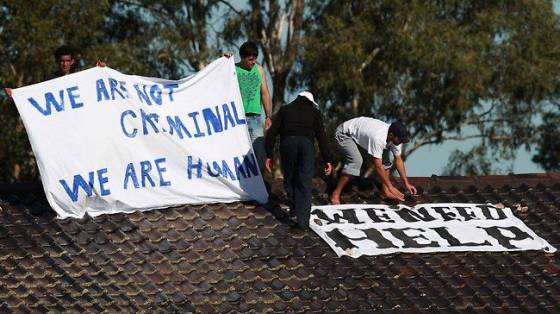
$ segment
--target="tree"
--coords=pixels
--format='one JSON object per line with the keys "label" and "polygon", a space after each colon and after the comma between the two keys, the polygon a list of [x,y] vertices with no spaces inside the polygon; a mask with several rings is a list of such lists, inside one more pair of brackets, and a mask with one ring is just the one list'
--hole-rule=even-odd
{"label": "tree", "polygon": [[560,113],[557,111],[551,111],[544,114],[542,125],[538,127],[538,135],[536,140],[538,152],[534,155],[532,160],[542,166],[546,171],[560,171],[560,158],[559,154],[560,150]]}
{"label": "tree", "polygon": [[221,1],[211,0],[197,0],[193,1],[177,0],[158,1],[150,0],[138,0],[136,1],[126,1],[126,6],[142,13],[141,19],[151,25],[153,34],[149,42],[158,58],[157,66],[164,76],[170,76],[179,78],[191,73],[201,71],[213,58],[221,56],[217,53],[221,50],[219,38],[221,30],[220,25],[216,28],[214,24],[220,24],[212,20],[215,14],[221,10]]}
{"label": "tree", "polygon": [[[54,70],[54,60],[52,54],[56,47],[63,43],[70,44],[75,47],[88,47],[94,44],[91,38],[95,36],[96,31],[103,23],[103,14],[108,8],[108,2],[85,4],[80,1],[71,1],[63,4],[53,1],[30,2],[26,1],[9,1],[0,1],[0,56],[3,61],[0,65],[0,71],[2,78],[0,85],[8,87],[19,87],[41,81],[46,74]],[[16,109],[8,98],[4,97],[0,106],[0,148],[0,178],[4,181],[19,179],[33,178],[37,176],[34,160],[30,149],[26,134]],[[83,21],[88,21],[88,27],[83,27]]]}
{"label": "tree", "polygon": [[424,145],[439,144],[449,140],[480,139],[482,147],[492,150],[502,158],[513,158],[518,147],[531,144],[536,130],[534,119],[541,114],[544,103],[555,98],[559,91],[560,27],[558,16],[554,14],[551,1],[496,2],[492,1],[344,1],[313,2],[314,21],[307,30],[301,67],[297,78],[317,93],[320,99],[327,100],[332,123],[337,123],[357,115],[368,115],[387,120],[401,120],[409,126],[414,141],[403,152],[405,158]]}
{"label": "tree", "polygon": [[[208,44],[215,37],[208,33],[211,16],[221,1],[151,1],[145,0],[65,1],[47,0],[38,2],[5,0],[0,2],[0,55],[4,62],[0,63],[2,77],[1,86],[15,88],[39,82],[55,68],[52,53],[61,43],[75,48],[78,52],[77,69],[91,67],[97,59],[106,60],[108,65],[123,72],[149,76],[178,78],[203,68],[213,56],[217,56],[215,45]],[[16,109],[8,97],[2,97],[0,107],[0,165],[0,181],[17,181],[37,178],[38,174],[26,134]]]}
{"label": "tree", "polygon": [[450,156],[448,164],[443,171],[442,175],[457,176],[465,175],[469,176],[480,175],[488,175],[492,174],[492,162],[488,158],[486,149],[481,145],[477,145],[466,153],[456,149]]}

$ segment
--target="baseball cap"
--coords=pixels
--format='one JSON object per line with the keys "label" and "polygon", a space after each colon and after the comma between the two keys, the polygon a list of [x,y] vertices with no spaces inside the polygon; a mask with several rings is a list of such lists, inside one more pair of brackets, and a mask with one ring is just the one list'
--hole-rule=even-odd
{"label": "baseball cap", "polygon": [[301,96],[306,98],[313,103],[316,108],[318,109],[319,107],[318,102],[317,104],[314,100],[314,97],[312,93],[308,91],[303,91],[298,94],[298,96]]}
{"label": "baseball cap", "polygon": [[409,142],[409,138],[408,133],[406,128],[403,123],[396,121],[398,122],[394,122],[390,125],[388,133],[389,132],[396,136],[400,139],[402,143],[407,143]]}

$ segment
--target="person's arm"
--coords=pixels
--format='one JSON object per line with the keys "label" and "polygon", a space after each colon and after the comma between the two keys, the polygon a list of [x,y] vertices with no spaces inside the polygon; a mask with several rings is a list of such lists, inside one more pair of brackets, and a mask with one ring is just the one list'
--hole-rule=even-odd
{"label": "person's arm", "polygon": [[272,123],[271,119],[272,113],[272,103],[266,77],[265,72],[262,66],[259,63],[258,68],[258,69],[261,75],[261,82],[260,86],[261,92],[261,101],[263,105],[263,110],[264,108],[266,118],[265,123],[265,129],[271,128],[270,127]]}
{"label": "person's arm", "polygon": [[331,174],[333,169],[332,162],[332,158],[328,148],[326,136],[321,114],[319,110],[315,110],[314,129],[315,135],[317,140],[319,144],[319,148],[324,162],[325,162],[325,166],[324,171],[327,176]]}
{"label": "person's arm", "polygon": [[268,129],[265,135],[265,149],[267,158],[264,165],[269,173],[272,169],[273,154],[275,141],[276,137],[278,134],[281,126],[283,110],[279,110],[277,114],[273,117],[271,126]]}
{"label": "person's arm", "polygon": [[416,195],[417,193],[416,189],[413,185],[412,186],[408,180],[404,163],[401,156],[400,155],[396,155],[394,156],[395,164],[396,168],[402,180],[405,187],[412,195]]}
{"label": "person's arm", "polygon": [[96,66],[99,67],[106,67],[106,63],[104,61],[98,60],[96,62]]}
{"label": "person's arm", "polygon": [[404,194],[394,187],[390,180],[388,173],[384,168],[382,162],[382,158],[373,158],[375,170],[381,181],[383,188],[383,192],[386,197],[399,200],[404,202]]}

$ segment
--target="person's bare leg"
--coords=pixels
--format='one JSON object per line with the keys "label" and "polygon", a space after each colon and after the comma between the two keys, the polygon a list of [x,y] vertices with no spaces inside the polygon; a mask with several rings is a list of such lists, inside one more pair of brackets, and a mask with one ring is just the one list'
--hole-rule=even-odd
{"label": "person's bare leg", "polygon": [[330,200],[331,204],[336,205],[340,204],[340,195],[344,187],[347,185],[351,178],[351,176],[346,174],[341,174],[339,178],[335,189],[330,197]]}

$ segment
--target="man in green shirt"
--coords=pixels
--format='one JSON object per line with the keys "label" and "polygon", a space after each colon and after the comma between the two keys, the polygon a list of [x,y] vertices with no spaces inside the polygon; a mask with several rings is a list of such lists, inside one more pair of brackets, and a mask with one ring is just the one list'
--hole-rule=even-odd
{"label": "man in green shirt", "polygon": [[[264,145],[264,131],[269,128],[272,123],[271,119],[272,109],[272,103],[263,66],[257,63],[258,52],[258,48],[256,44],[252,42],[246,42],[240,47],[239,52],[241,60],[236,65],[236,74],[238,79],[241,96],[246,117],[247,125],[253,148],[260,169],[262,174],[266,155]],[[227,53],[223,55],[230,58],[233,53]]]}

